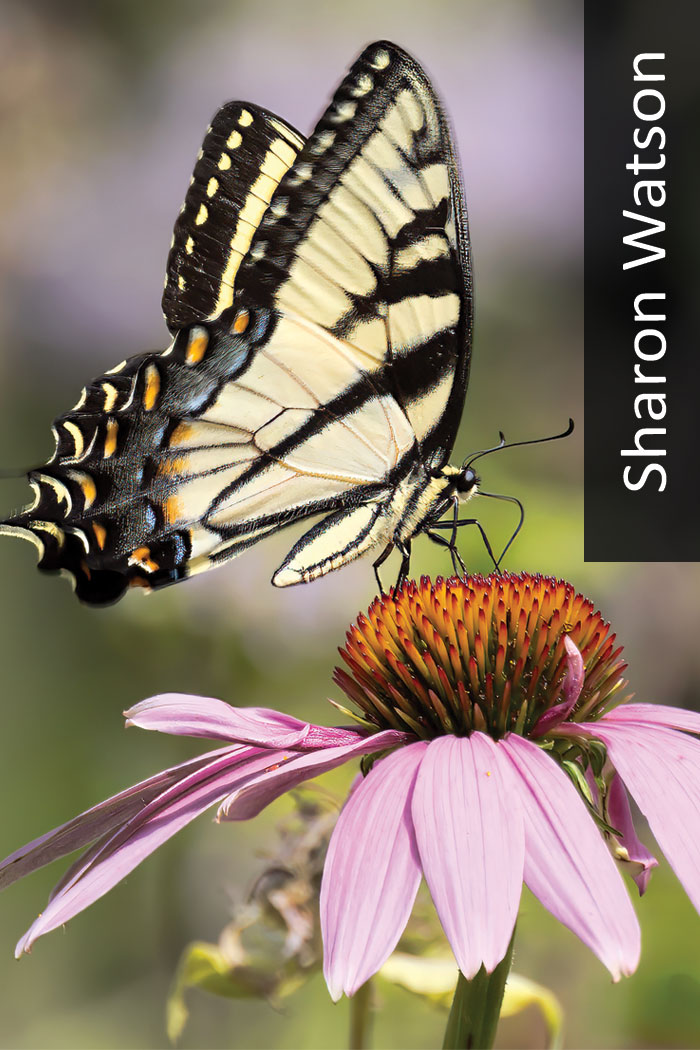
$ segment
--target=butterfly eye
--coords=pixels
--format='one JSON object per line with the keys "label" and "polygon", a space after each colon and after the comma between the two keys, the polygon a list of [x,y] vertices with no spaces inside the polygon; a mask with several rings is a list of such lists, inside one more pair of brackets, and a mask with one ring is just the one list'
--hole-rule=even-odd
{"label": "butterfly eye", "polygon": [[472,468],[468,467],[458,476],[457,483],[457,489],[461,492],[470,492],[479,481],[475,472]]}
{"label": "butterfly eye", "polygon": [[240,309],[236,315],[232,324],[231,329],[232,334],[243,334],[248,328],[250,321],[250,315],[249,311],[245,309]]}

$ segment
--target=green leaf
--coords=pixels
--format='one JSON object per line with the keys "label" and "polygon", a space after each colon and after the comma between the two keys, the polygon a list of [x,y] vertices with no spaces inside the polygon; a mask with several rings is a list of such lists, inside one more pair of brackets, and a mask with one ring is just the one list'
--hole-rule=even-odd
{"label": "green leaf", "polygon": [[173,986],[166,1004],[166,1028],[169,1039],[174,1042],[178,1039],[184,1029],[189,1013],[185,1000],[185,994],[188,989],[197,988],[215,995],[233,999],[253,997],[269,998],[280,993],[279,974],[265,972],[259,967],[237,965],[223,953],[218,945],[205,942],[193,942],[184,952],[177,970]]}
{"label": "green leaf", "polygon": [[217,945],[194,941],[185,951],[179,964],[172,989],[166,1004],[166,1026],[168,1037],[173,1043],[179,1038],[183,1031],[189,1015],[184,996],[186,990],[191,987],[201,987],[218,994],[229,995],[229,966]]}
{"label": "green leaf", "polygon": [[588,784],[586,780],[584,772],[578,762],[567,759],[563,759],[562,764],[563,768],[573,782],[575,786],[591,807],[593,806],[593,798]]}
{"label": "green leaf", "polygon": [[[459,972],[453,956],[447,954],[423,957],[395,951],[380,970],[378,976],[430,1001],[437,1006],[448,1007],[454,993]],[[534,1004],[543,1015],[549,1037],[548,1050],[559,1050],[562,1042],[563,1010],[555,995],[547,988],[518,974],[511,972],[507,980],[500,1016],[513,1016]]]}
{"label": "green leaf", "polygon": [[434,1002],[448,1006],[453,997],[459,971],[452,955],[430,956],[426,957],[414,955],[396,950],[384,964],[377,974],[382,978]]}
{"label": "green leaf", "polygon": [[510,972],[507,982],[500,1016],[512,1016],[522,1011],[531,1005],[537,1006],[544,1018],[549,1037],[548,1050],[559,1050],[562,1044],[563,1022],[563,1009],[555,995],[547,988],[520,975]]}
{"label": "green leaf", "polygon": [[588,740],[587,753],[595,778],[597,779],[601,777],[607,760],[607,750],[605,746],[602,742],[595,740]]}

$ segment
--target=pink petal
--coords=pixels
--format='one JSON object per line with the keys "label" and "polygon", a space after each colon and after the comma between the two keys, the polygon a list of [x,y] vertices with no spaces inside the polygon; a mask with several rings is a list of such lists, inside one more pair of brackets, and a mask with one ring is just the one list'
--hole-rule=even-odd
{"label": "pink petal", "polygon": [[483,965],[490,973],[505,956],[516,921],[523,880],[524,834],[515,778],[500,745],[477,731],[467,738],[441,737],[431,742],[420,767],[413,796],[412,813],[422,867],[437,911],[462,973],[470,980]]}
{"label": "pink petal", "polygon": [[607,716],[597,723],[581,724],[605,744],[611,761],[648,821],[652,832],[696,909],[700,912],[700,742],[680,732],[657,725],[616,724]]}
{"label": "pink petal", "polygon": [[532,731],[534,736],[544,735],[565,719],[570,714],[580,695],[584,679],[584,664],[582,656],[578,648],[567,634],[564,639],[567,659],[567,669],[562,688],[562,701],[549,710],[543,713],[535,724]]}
{"label": "pink petal", "polygon": [[525,819],[525,882],[550,912],[577,935],[606,965],[615,980],[634,971],[638,963],[640,950],[640,931],[634,911],[617,868],[581,798],[569,779],[552,758],[530,741],[512,734],[501,742],[520,778],[518,791]]}
{"label": "pink petal", "polygon": [[614,774],[608,787],[607,798],[607,811],[608,821],[613,827],[621,832],[621,837],[611,836],[612,853],[620,862],[631,865],[631,875],[638,887],[640,896],[645,892],[653,869],[658,865],[658,861],[637,837],[630,809],[628,797],[621,779],[618,775]]}
{"label": "pink petal", "polygon": [[140,812],[110,836],[103,838],[101,848],[91,850],[76,862],[60,882],[44,911],[17,945],[16,955],[28,950],[37,938],[69,920],[108,891],[159,846],[203,811],[227,794],[235,782],[244,773],[247,763],[258,754],[254,749],[234,747],[220,752],[206,765],[198,769],[164,791],[142,808]]}
{"label": "pink petal", "polygon": [[264,756],[251,768],[250,773],[222,803],[217,815],[218,820],[242,820],[252,818],[274,800],[299,784],[338,766],[356,756],[387,750],[412,739],[407,734],[392,730],[387,730],[368,736],[351,731],[343,731],[345,739],[349,738],[353,742],[342,746],[330,746],[323,750],[300,752],[268,752],[266,761]]}
{"label": "pink petal", "polygon": [[606,713],[598,723],[588,723],[589,728],[602,723],[623,724],[631,723],[664,726],[668,728],[700,733],[700,713],[670,706],[644,703],[621,705]]}
{"label": "pink petal", "polygon": [[425,742],[416,742],[375,763],[368,775],[353,791],[345,805],[332,835],[324,867],[320,900],[322,933],[324,946],[324,973],[332,999],[337,1001],[343,993],[351,995],[377,971],[395,948],[409,917],[421,878],[410,811],[410,800],[417,771],[428,746]]}
{"label": "pink petal", "polygon": [[263,708],[236,708],[218,699],[169,692],[146,699],[125,712],[126,724],[171,734],[217,739],[266,747],[289,748],[301,745],[309,733],[309,724],[279,712]]}
{"label": "pink petal", "polygon": [[563,701],[572,707],[579,698],[584,681],[584,665],[582,654],[569,635],[565,635],[564,642],[567,658],[567,670],[562,689]]}
{"label": "pink petal", "polygon": [[37,838],[5,858],[0,864],[0,890],[4,888],[20,878],[63,856],[73,852],[122,825],[142,810],[145,805],[173,784],[180,782],[183,778],[207,765],[218,754],[231,754],[231,747],[196,758],[159,773],[125,790],[77,816],[70,821]]}

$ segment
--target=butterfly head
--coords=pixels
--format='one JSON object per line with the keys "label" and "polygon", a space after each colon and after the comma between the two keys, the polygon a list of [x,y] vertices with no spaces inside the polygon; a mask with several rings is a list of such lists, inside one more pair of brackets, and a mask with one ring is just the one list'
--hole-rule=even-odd
{"label": "butterfly head", "polygon": [[447,479],[449,483],[450,494],[461,502],[465,502],[477,493],[480,479],[469,463],[465,463],[460,467],[449,467],[443,468],[443,474]]}
{"label": "butterfly head", "polygon": [[447,483],[446,491],[443,487],[443,494],[450,498],[455,496],[461,501],[465,502],[477,492],[480,479],[468,462],[459,467],[447,465],[441,468],[435,476],[441,479],[442,483]]}
{"label": "butterfly head", "polygon": [[467,499],[476,492],[480,480],[478,476],[471,466],[465,464],[453,477],[453,484],[455,492],[461,499]]}

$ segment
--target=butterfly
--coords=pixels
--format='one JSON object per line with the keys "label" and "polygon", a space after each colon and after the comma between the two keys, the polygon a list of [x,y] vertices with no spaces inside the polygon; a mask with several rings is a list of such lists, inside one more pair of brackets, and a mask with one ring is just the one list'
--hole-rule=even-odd
{"label": "butterfly", "polygon": [[230,102],[219,109],[207,131],[173,236],[162,304],[172,343],[164,352],[138,355],[99,376],[84,389],[77,405],[54,421],[55,453],[45,466],[29,472],[35,503],[1,524],[0,530],[33,539],[40,552],[39,569],[68,571],[80,599],[93,605],[114,602],[130,587],[159,588],[227,561],[283,527],[312,517],[320,518],[295,544],[271,580],[280,587],[313,580],[371,551],[376,569],[395,548],[407,573],[412,537],[422,532],[450,547],[434,529],[446,526],[440,519],[476,491],[478,479],[471,465],[448,465],[462,413],[469,374],[473,309],[469,232],[458,164],[446,117],[424,70],[407,52],[384,40],[367,46],[349,71],[308,140],[280,117],[249,103]]}

